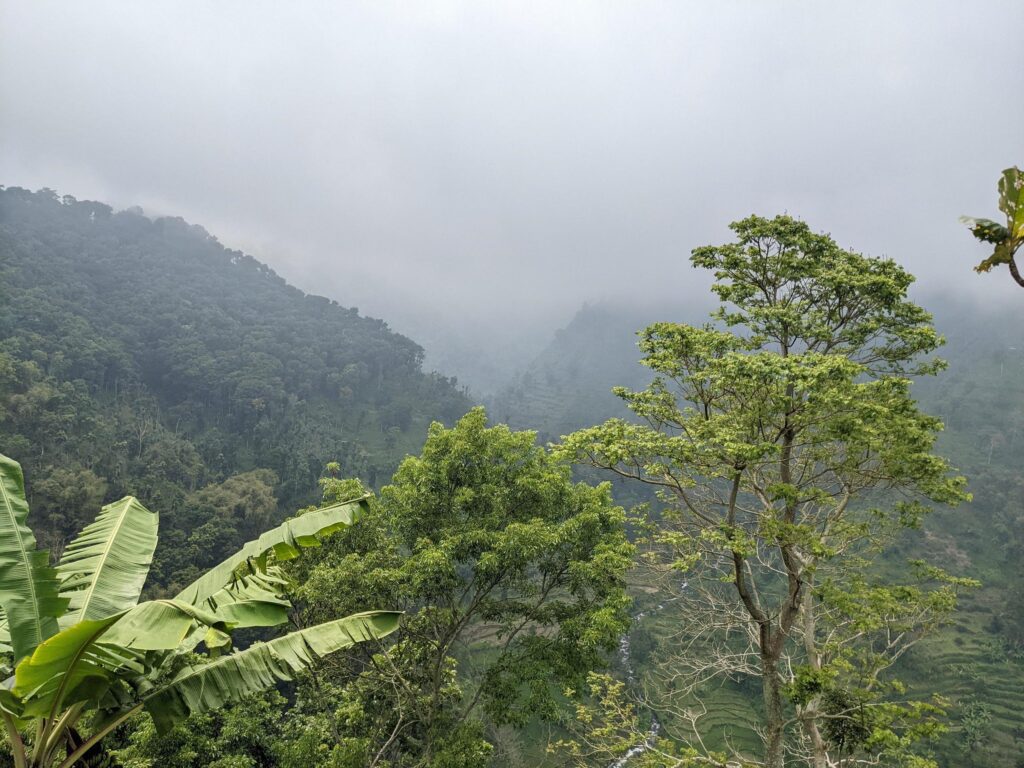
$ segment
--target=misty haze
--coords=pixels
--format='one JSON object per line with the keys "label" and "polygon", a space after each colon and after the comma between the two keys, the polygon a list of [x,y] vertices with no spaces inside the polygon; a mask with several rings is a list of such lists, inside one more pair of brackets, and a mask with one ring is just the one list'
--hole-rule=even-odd
{"label": "misty haze", "polygon": [[1024,767],[1024,481],[1019,458],[1024,439],[1024,281],[1015,262],[1024,241],[1024,4],[1013,0],[954,2],[324,2],[0,1],[0,680],[0,767],[499,768],[583,766],[649,768]]}

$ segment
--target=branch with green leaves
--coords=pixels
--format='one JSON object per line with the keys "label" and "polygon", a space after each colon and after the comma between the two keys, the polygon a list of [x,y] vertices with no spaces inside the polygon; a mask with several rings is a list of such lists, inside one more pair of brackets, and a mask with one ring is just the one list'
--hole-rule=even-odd
{"label": "branch with green leaves", "polygon": [[1004,170],[998,183],[999,208],[1005,217],[1005,224],[988,219],[963,216],[960,221],[968,225],[975,238],[981,242],[994,246],[993,254],[975,266],[975,271],[982,273],[991,271],[996,266],[1007,264],[1014,281],[1024,288],[1024,280],[1019,271],[1015,259],[1017,253],[1024,244],[1024,173],[1016,166]]}

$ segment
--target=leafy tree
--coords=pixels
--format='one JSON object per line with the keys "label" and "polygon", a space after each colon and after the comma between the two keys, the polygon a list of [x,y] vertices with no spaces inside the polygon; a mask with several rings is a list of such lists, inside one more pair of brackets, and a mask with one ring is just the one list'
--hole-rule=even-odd
{"label": "leafy tree", "polygon": [[220,768],[298,768],[299,763],[282,763],[278,751],[280,733],[285,723],[284,708],[286,701],[276,690],[265,694],[246,697],[233,706],[192,716],[159,736],[151,719],[138,716],[126,722],[131,728],[126,747],[111,751],[120,768],[192,768],[199,765]]}
{"label": "leafy tree", "polygon": [[[690,610],[675,644],[674,677],[690,681],[682,693],[693,693],[704,680],[756,674],[762,681],[763,764],[779,768],[787,751],[810,741],[813,763],[826,765],[828,747],[818,731],[827,714],[806,698],[796,720],[786,691],[794,666],[805,665],[820,676],[852,661],[844,652],[829,660],[824,644],[835,636],[828,590],[850,584],[872,556],[902,527],[918,525],[926,509],[921,499],[954,504],[965,498],[962,478],[950,477],[947,463],[931,453],[939,421],[920,412],[911,397],[909,375],[935,373],[942,361],[919,359],[941,344],[926,312],[905,298],[912,277],[891,260],[873,259],[845,249],[801,222],[782,215],[771,220],[755,216],[731,224],[737,242],[694,249],[691,263],[714,271],[718,327],[656,323],[642,332],[640,345],[655,381],[643,391],[616,390],[641,422],[615,420],[565,437],[561,454],[658,488],[667,509],[657,523],[652,554],[676,573],[690,571],[679,598]],[[872,507],[879,490],[905,496],[891,510]],[[911,595],[895,589],[883,598],[900,602]],[[787,731],[789,721],[801,724],[795,732]],[[872,629],[886,633],[885,621]]]}
{"label": "leafy tree", "polygon": [[980,586],[971,579],[957,578],[919,561],[910,564],[914,578],[890,584],[864,574],[879,570],[877,563],[854,557],[838,573],[825,579],[814,591],[814,603],[803,612],[802,656],[794,655],[788,663],[793,671],[786,692],[804,732],[801,752],[816,766],[827,765],[830,758],[846,759],[861,756],[892,765],[933,766],[915,752],[920,743],[933,740],[945,731],[946,701],[937,695],[923,701],[906,698],[906,687],[901,680],[885,674],[928,633],[948,621],[957,604],[958,590]]}
{"label": "leafy tree", "polygon": [[[296,557],[301,548],[319,545],[319,537],[349,526],[361,513],[362,502],[341,503],[291,520],[267,532],[201,576],[172,599],[138,602],[157,542],[157,517],[131,496],[110,505],[66,547],[59,564],[52,568],[27,525],[28,508],[20,464],[0,455],[0,645],[14,678],[0,690],[0,711],[16,768],[69,768],[93,749],[106,735],[137,712],[145,710],[163,732],[192,714],[208,712],[306,670],[319,658],[361,641],[384,636],[397,628],[398,613],[366,612],[314,626],[231,653],[231,630],[248,627],[271,627],[286,623],[290,606],[282,591],[286,583],[280,562]],[[92,732],[83,738],[78,729],[86,717]],[[204,643],[209,655],[192,653]]]}
{"label": "leafy tree", "polygon": [[[221,483],[210,484],[186,497],[187,515],[181,515],[180,525],[188,535],[176,552],[164,552],[164,559],[172,559],[167,565],[176,567],[177,581],[185,584],[228,555],[233,548],[234,542],[257,537],[260,531],[273,524],[278,504],[274,494],[277,477],[271,470],[256,470],[229,477]],[[361,494],[346,497],[355,499]]]}
{"label": "leafy tree", "polygon": [[1018,168],[1012,167],[1004,170],[998,182],[999,208],[1006,218],[1006,223],[1002,224],[992,220],[967,217],[961,217],[961,221],[969,225],[973,235],[981,242],[994,245],[993,254],[975,267],[976,272],[987,272],[998,265],[1007,264],[1012,277],[1020,286],[1024,287],[1024,279],[1021,275],[1015,260],[1016,253],[1024,243],[1024,173]]}
{"label": "leafy tree", "polygon": [[962,702],[960,716],[960,736],[959,745],[962,752],[970,757],[970,763],[974,764],[974,757],[977,752],[984,750],[988,743],[991,731],[991,712],[987,705],[977,700],[972,699]]}
{"label": "leafy tree", "polygon": [[[404,608],[403,634],[383,652],[366,659],[348,657],[328,666],[327,681],[339,686],[334,712],[345,721],[336,744],[363,744],[362,752],[352,751],[343,766],[484,766],[490,762],[496,727],[558,718],[564,705],[563,687],[580,685],[588,672],[601,664],[629,624],[624,576],[632,561],[632,548],[625,538],[623,510],[612,504],[607,484],[597,487],[571,482],[570,467],[536,445],[534,432],[513,432],[503,425],[488,427],[485,412],[478,407],[449,429],[434,423],[420,456],[406,458],[360,525],[342,533],[312,559],[310,571],[298,575],[297,603],[302,621],[318,621],[365,600]],[[352,482],[327,477],[323,485],[328,501],[359,489]]]}

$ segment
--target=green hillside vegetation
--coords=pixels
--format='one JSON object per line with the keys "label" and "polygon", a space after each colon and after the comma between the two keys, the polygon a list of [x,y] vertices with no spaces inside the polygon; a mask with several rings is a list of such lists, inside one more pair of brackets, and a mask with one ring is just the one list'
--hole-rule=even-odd
{"label": "green hillside vegetation", "polygon": [[[18,768],[67,768],[80,764],[118,764],[135,768],[206,765],[272,768],[341,768],[488,765],[511,735],[513,755],[522,754],[514,735],[530,725],[558,721],[565,691],[601,665],[630,624],[624,574],[632,565],[633,547],[626,541],[623,510],[613,504],[608,487],[572,482],[571,467],[536,445],[535,434],[488,426],[485,411],[475,408],[450,429],[432,423],[421,456],[407,457],[378,498],[366,494],[359,480],[323,478],[323,503],[263,534],[169,598],[137,603],[157,540],[157,517],[130,496],[110,506],[66,549],[56,569],[34,545],[20,466],[0,455],[0,661],[16,673],[0,701],[6,739],[0,762]],[[295,631],[251,645],[239,630],[278,627],[291,623]],[[401,633],[396,633],[400,612],[363,610],[368,602],[402,609]],[[302,549],[314,551],[308,563],[294,562]]]}
{"label": "green hillside vegetation", "polygon": [[537,428],[541,441],[550,442],[565,434],[593,423],[595,414],[625,415],[627,411],[610,390],[615,384],[641,388],[649,379],[648,371],[636,364],[636,329],[674,314],[671,307],[639,308],[607,303],[601,303],[582,307],[564,329],[558,330],[551,341],[513,381],[493,396],[490,410],[497,419],[517,428]]}
{"label": "green hillside vegetation", "polygon": [[24,464],[40,540],[57,553],[102,502],[130,493],[163,511],[164,527],[154,569],[154,584],[184,583],[266,525],[315,500],[316,483],[326,460],[340,461],[347,475],[362,477],[372,488],[385,482],[403,455],[419,448],[431,419],[454,420],[468,408],[468,400],[451,379],[421,371],[422,350],[413,341],[391,332],[383,321],[367,318],[330,300],[300,292],[250,256],[226,248],[202,228],[174,218],[149,219],[136,210],[116,212],[106,205],[16,188],[0,189],[0,426],[4,452]]}

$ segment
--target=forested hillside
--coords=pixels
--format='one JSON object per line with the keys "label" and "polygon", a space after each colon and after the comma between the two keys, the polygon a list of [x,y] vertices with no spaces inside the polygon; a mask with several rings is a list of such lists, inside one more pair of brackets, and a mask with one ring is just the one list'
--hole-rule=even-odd
{"label": "forested hillside", "polygon": [[420,447],[431,419],[452,421],[467,410],[468,400],[451,379],[421,371],[422,349],[411,340],[391,332],[386,324],[326,298],[303,294],[252,257],[225,247],[201,227],[173,218],[149,219],[138,210],[116,212],[103,204],[11,187],[0,191],[0,426],[4,452],[24,464],[36,523],[44,542],[59,553],[64,541],[94,515],[100,503],[131,492],[162,512],[163,524],[154,577],[167,585],[218,559],[248,536],[319,497],[316,483],[327,461],[338,461],[346,476],[359,476],[372,487],[384,483],[403,455]]}
{"label": "forested hillside", "polygon": [[634,306],[605,303],[583,305],[565,328],[557,330],[550,341],[530,363],[492,397],[492,410],[495,417],[516,427],[537,429],[542,440],[553,441],[562,435],[592,423],[595,418],[624,412],[621,402],[611,391],[613,385],[640,387],[650,378],[648,372],[637,364],[636,331],[652,322],[669,317],[679,318],[681,310],[686,320],[699,322],[707,310],[665,305]]}

